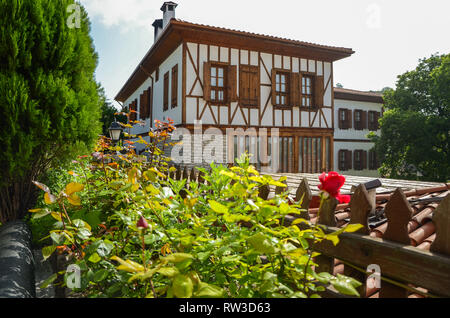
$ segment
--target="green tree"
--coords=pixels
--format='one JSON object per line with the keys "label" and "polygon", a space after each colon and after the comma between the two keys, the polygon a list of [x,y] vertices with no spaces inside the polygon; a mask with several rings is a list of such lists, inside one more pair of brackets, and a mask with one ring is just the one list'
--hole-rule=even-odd
{"label": "green tree", "polygon": [[384,96],[386,111],[380,121],[381,132],[380,136],[370,135],[375,144],[375,149],[382,163],[380,170],[382,175],[394,178],[398,177],[403,178],[446,182],[450,175],[450,54],[445,55],[434,55],[427,59],[421,59],[416,69],[399,76],[396,89],[385,89]]}
{"label": "green tree", "polygon": [[[2,149],[0,153],[0,221],[5,222],[23,217],[35,199],[35,188],[30,182],[43,176],[47,169],[68,160],[78,151],[92,147],[100,131],[100,101],[94,75],[98,60],[90,34],[90,24],[86,11],[80,6],[73,10],[75,2],[71,0],[0,0],[0,125],[1,129],[0,142]],[[72,23],[78,18],[80,23]]]}
{"label": "green tree", "polygon": [[99,94],[101,102],[101,108],[102,116],[101,114],[102,130],[102,134],[107,137],[109,137],[109,130],[111,123],[115,121],[120,122],[126,124],[127,122],[127,118],[124,114],[119,114],[119,112],[107,98],[103,88],[99,86]]}

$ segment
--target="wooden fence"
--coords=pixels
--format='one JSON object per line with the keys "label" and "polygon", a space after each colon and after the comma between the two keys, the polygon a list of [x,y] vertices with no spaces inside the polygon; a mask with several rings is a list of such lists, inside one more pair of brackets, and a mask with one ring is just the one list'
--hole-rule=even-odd
{"label": "wooden fence", "polygon": [[[364,298],[367,294],[366,278],[374,273],[366,271],[370,265],[377,265],[381,270],[381,287],[379,291],[379,298],[405,298],[411,293],[429,297],[450,297],[450,193],[443,199],[433,213],[432,221],[436,229],[436,237],[428,252],[411,246],[408,231],[408,224],[412,217],[412,209],[402,190],[398,189],[391,195],[385,209],[385,214],[387,218],[387,228],[381,239],[369,236],[370,231],[368,223],[369,214],[373,209],[373,203],[365,186],[361,184],[356,189],[349,204],[350,210],[350,224],[362,224],[363,228],[356,233],[344,233],[339,236],[340,240],[336,247],[329,241],[324,241],[313,246],[314,250],[322,254],[314,260],[320,266],[316,271],[333,273],[337,259],[344,267],[344,274],[354,278],[363,283],[358,292]],[[335,214],[338,204],[337,200],[326,200],[329,202],[318,209],[311,209],[308,213],[304,213],[301,217],[309,219],[311,214],[317,213],[316,221],[324,226],[325,232],[330,233],[338,230]],[[202,172],[185,168],[172,173],[171,177],[178,180],[187,179],[194,181],[204,182],[204,176]],[[294,195],[297,201],[303,197],[302,208],[308,209],[312,194],[307,180],[303,179]],[[285,188],[272,189],[268,186],[260,188],[260,197],[266,199],[273,193],[278,194],[285,192]],[[322,296],[334,297],[339,296],[331,287]],[[288,216],[288,221],[293,221],[294,217]]]}

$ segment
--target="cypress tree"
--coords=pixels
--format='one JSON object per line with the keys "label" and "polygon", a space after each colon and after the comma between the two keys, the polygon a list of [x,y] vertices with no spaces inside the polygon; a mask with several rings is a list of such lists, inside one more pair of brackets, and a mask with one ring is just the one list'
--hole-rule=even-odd
{"label": "cypress tree", "polygon": [[69,6],[77,3],[72,0],[0,0],[0,191],[0,222],[4,223],[23,217],[34,202],[36,193],[35,188],[31,181],[41,179],[47,169],[74,156],[75,149],[89,149],[101,131],[100,116],[100,101],[94,74],[97,64],[97,57],[90,34],[90,23],[85,9],[79,6],[79,25],[71,23],[76,17]]}

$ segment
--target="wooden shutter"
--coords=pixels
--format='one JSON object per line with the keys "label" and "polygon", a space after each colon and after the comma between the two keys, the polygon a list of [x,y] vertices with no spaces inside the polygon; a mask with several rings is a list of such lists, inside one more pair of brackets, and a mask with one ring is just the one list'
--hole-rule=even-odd
{"label": "wooden shutter", "polygon": [[368,169],[367,168],[367,151],[362,151],[361,157],[362,163],[362,170]]}
{"label": "wooden shutter", "polygon": [[362,130],[367,129],[368,127],[368,112],[366,111],[362,111],[361,114]]}
{"label": "wooden shutter", "polygon": [[271,75],[272,85],[272,105],[277,105],[276,100],[276,73],[277,73],[275,69],[272,69]]}
{"label": "wooden shutter", "polygon": [[299,100],[299,105],[302,106],[303,106],[303,102],[302,99],[303,95],[302,88],[302,83],[303,77],[302,73],[299,73],[299,94],[298,92],[299,98],[298,96]]}
{"label": "wooden shutter", "polygon": [[314,94],[315,106],[318,107],[316,108],[323,107],[324,103],[324,77],[322,76],[316,76],[314,82]]}
{"label": "wooden shutter", "polygon": [[251,66],[252,73],[251,71],[250,88],[250,96],[252,104],[252,105],[260,107],[260,90],[261,92],[260,85],[260,76],[259,69],[257,66],[253,66],[252,68]]}
{"label": "wooden shutter", "polygon": [[164,92],[163,99],[164,97],[163,104],[163,110],[166,111],[168,110],[169,106],[169,72],[167,72],[164,76]]}
{"label": "wooden shutter", "polygon": [[352,122],[353,124],[352,117],[352,110],[348,109],[350,110],[347,110],[347,129],[351,129],[353,127]]}
{"label": "wooden shutter", "polygon": [[227,68],[227,78],[228,88],[227,86],[228,94],[228,102],[234,102],[238,101],[237,90],[237,66],[233,65],[229,65]]}
{"label": "wooden shutter", "polygon": [[171,100],[171,107],[174,108],[178,106],[178,64],[172,68],[172,81]]}
{"label": "wooden shutter", "polygon": [[211,100],[211,63],[209,62],[204,62],[203,67],[203,96],[204,100],[210,102]]}
{"label": "wooden shutter", "polygon": [[351,170],[352,168],[352,151],[348,150],[346,150],[345,153],[345,157],[346,169],[344,170]]}
{"label": "wooden shutter", "polygon": [[[148,109],[147,116],[148,118],[152,119],[153,103],[152,87],[149,87],[148,92]],[[151,120],[150,125],[152,125],[152,121]]]}
{"label": "wooden shutter", "polygon": [[[346,112],[346,110],[344,109],[339,109],[338,112],[338,125],[339,129],[344,129],[344,123],[341,118],[341,114]],[[346,117],[347,116],[343,117],[346,118]]]}
{"label": "wooden shutter", "polygon": [[290,105],[293,106],[299,106],[300,104],[300,84],[299,80],[300,78],[299,73],[290,73]]}
{"label": "wooden shutter", "polygon": [[248,66],[242,65],[240,66],[239,81],[239,94],[240,102],[242,105],[246,105],[249,103],[250,97],[250,75],[249,71]]}
{"label": "wooden shutter", "polygon": [[144,93],[140,95],[140,105],[139,114],[138,118],[140,119],[144,119],[145,109],[145,91]]}

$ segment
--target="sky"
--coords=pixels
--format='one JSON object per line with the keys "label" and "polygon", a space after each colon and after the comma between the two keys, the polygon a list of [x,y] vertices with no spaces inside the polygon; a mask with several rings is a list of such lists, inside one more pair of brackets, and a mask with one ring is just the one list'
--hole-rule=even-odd
{"label": "sky", "polygon": [[[335,62],[334,67],[335,86],[338,82],[346,88],[361,90],[380,90],[386,86],[395,88],[397,76],[411,70],[415,69],[420,59],[429,57],[434,53],[445,54],[450,53],[450,19],[448,15],[450,8],[450,1],[444,0],[287,0],[175,0],[179,5],[176,11],[176,17],[185,21],[275,36],[326,45],[351,48],[356,52],[351,57]],[[153,44],[153,20],[162,18],[162,0],[79,0],[88,12],[92,26],[91,34],[99,57],[99,63],[96,73],[96,78],[105,89],[107,96],[117,108],[121,108],[114,98],[136,67]]]}

